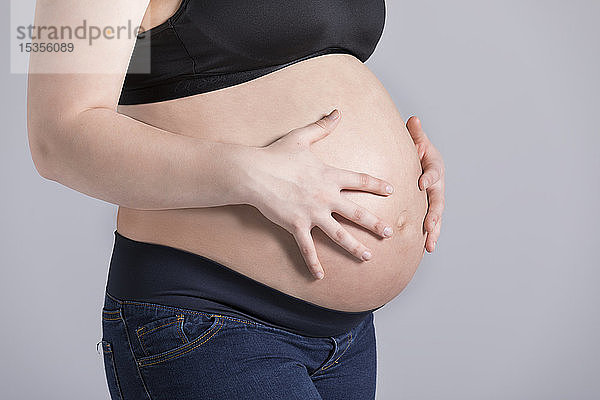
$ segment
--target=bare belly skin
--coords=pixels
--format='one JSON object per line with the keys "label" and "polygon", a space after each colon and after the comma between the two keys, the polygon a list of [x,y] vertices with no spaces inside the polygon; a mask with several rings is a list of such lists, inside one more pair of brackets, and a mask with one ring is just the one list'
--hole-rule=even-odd
{"label": "bare belly skin", "polygon": [[335,108],[341,110],[342,118],[335,132],[312,146],[312,151],[326,163],[336,167],[372,174],[393,183],[396,192],[389,197],[354,191],[342,191],[344,196],[367,208],[393,225],[395,235],[390,239],[383,239],[338,215],[332,214],[354,236],[372,249],[373,257],[368,263],[357,260],[334,242],[316,226],[312,231],[318,254],[325,271],[325,278],[317,281],[310,275],[292,235],[262,216],[258,210],[249,205],[152,211],[118,208],[117,229],[122,235],[137,240],[168,245],[205,256],[247,276],[293,296],[330,308],[346,311],[363,311],[383,305],[399,294],[412,278],[423,256],[426,236],[423,225],[428,205],[426,193],[419,190],[418,184],[421,168],[416,149],[400,115],[387,91],[367,67],[354,57],[344,54],[330,54],[306,60],[246,83],[212,92],[160,103],[120,107],[119,112],[151,125],[179,134],[253,146],[265,146],[293,129],[314,122]]}

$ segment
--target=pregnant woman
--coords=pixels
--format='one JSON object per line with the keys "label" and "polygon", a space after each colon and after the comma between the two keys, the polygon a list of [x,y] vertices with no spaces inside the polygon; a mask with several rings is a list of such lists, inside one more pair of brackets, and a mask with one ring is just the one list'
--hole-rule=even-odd
{"label": "pregnant woman", "polygon": [[[443,205],[444,166],[438,151],[431,145],[415,116],[405,125],[386,90],[364,64],[380,40],[385,20],[384,0],[231,1],[179,0],[117,0],[113,1],[38,0],[36,26],[74,26],[84,20],[111,25],[141,24],[143,33],[124,39],[77,43],[73,53],[34,53],[31,57],[28,94],[30,148],[40,175],[98,199],[118,205],[117,225],[102,314],[102,347],[107,380],[112,399],[374,399],[376,377],[376,354],[373,312],[398,295],[411,279],[426,249],[431,252],[439,235]],[[148,62],[150,73],[135,73]]]}

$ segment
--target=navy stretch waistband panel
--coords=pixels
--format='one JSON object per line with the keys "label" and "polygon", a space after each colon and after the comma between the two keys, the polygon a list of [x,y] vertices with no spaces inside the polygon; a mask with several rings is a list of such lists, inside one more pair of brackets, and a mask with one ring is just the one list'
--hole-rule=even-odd
{"label": "navy stretch waistband panel", "polygon": [[287,294],[244,275],[222,264],[200,255],[165,245],[138,241],[125,237],[115,230],[115,239],[106,288],[109,294],[121,300],[146,302],[243,318],[290,331],[301,335],[315,337],[328,337],[345,333],[357,325],[369,314],[379,308],[358,312],[341,311],[324,307]]}

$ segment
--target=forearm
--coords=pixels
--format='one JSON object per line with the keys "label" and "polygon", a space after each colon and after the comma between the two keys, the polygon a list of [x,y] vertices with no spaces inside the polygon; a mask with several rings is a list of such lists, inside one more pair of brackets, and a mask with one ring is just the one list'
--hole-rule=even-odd
{"label": "forearm", "polygon": [[[72,123],[64,124],[59,133],[49,133],[50,139],[45,141],[46,150],[44,158],[46,177],[87,195],[115,204],[137,209],[162,209],[206,207],[246,203],[247,191],[245,177],[255,148],[241,145],[222,143],[171,133],[148,125],[106,108],[93,108],[79,113]],[[44,135],[43,128],[38,127],[39,135]]]}

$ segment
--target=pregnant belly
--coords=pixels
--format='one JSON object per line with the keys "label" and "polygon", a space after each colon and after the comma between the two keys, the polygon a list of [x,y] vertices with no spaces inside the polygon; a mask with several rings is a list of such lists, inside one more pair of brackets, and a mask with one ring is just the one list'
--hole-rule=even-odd
{"label": "pregnant belly", "polygon": [[362,227],[338,215],[332,214],[350,233],[372,250],[373,257],[368,263],[355,259],[317,227],[312,230],[317,252],[325,271],[325,279],[315,280],[308,271],[293,236],[267,219],[252,206],[245,205],[205,208],[149,211],[119,207],[116,230],[132,239],[167,245],[200,254],[281,291],[322,306],[347,311],[361,311],[381,306],[399,294],[412,278],[424,254],[425,233],[423,223],[427,208],[427,196],[417,188],[421,169],[416,149],[400,115],[388,93],[366,66],[352,56],[340,53],[308,59],[244,84],[209,93],[161,103],[121,107],[118,111],[144,122],[178,134],[207,138],[214,141],[244,144],[251,146],[265,146],[295,128],[310,124],[337,107],[343,118],[334,132],[312,146],[312,151],[326,163],[336,167],[367,173],[387,180],[394,185],[395,193],[389,197],[354,191],[342,191],[343,196],[370,210],[394,227],[394,237],[384,240]]}

